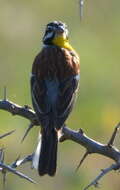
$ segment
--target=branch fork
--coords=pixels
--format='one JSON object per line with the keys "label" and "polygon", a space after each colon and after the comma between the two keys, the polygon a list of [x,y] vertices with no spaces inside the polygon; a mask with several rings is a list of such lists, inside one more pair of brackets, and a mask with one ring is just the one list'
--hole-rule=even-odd
{"label": "branch fork", "polygon": [[[114,145],[115,138],[117,134],[120,127],[120,122],[115,128],[111,137],[107,144],[103,144],[92,139],[88,137],[82,129],[78,130],[80,131],[75,131],[71,129],[66,126],[63,127],[61,131],[61,135],[59,139],[59,142],[63,142],[66,140],[71,140],[83,146],[86,150],[86,151],[81,160],[79,164],[76,169],[77,172],[78,170],[81,165],[85,160],[89,154],[91,154],[95,153],[100,154],[112,159],[115,163],[113,164],[109,167],[100,171],[102,172],[85,188],[83,189],[85,190],[89,189],[92,186],[98,187],[100,179],[111,171],[113,170],[118,171],[120,170],[120,152]],[[37,126],[39,126],[39,123],[36,116],[35,112],[28,106],[20,106],[10,101],[3,99],[5,100],[0,100],[0,109],[7,111],[11,113],[14,113],[14,115],[18,115],[27,119],[30,121],[30,124],[27,130],[26,131],[24,136],[22,140],[23,141],[30,130],[31,129],[36,125]],[[15,163],[14,166],[16,167],[27,162],[32,162],[33,154],[21,160],[18,159]]]}
{"label": "branch fork", "polygon": [[[29,162],[27,161],[31,161],[32,157],[32,155],[30,155],[25,158],[18,162],[19,157],[17,160],[16,158],[16,161],[9,165],[8,165],[4,163],[5,155],[3,147],[1,150],[0,148],[0,172],[2,173],[3,179],[3,189],[5,189],[6,180],[6,176],[8,172],[12,173],[20,177],[21,178],[25,179],[30,182],[32,183],[36,183],[35,181],[26,175],[16,170],[15,168],[19,166],[24,163]],[[16,131],[14,130],[11,131],[2,135],[0,135],[0,139],[1,139],[12,134],[12,133]]]}

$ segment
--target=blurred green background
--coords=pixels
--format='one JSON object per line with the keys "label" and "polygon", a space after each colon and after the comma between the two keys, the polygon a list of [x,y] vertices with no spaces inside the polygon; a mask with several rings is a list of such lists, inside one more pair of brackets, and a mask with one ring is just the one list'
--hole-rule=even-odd
{"label": "blurred green background", "polygon": [[[81,23],[80,20],[79,5],[78,0],[60,0],[62,1],[48,0],[41,1],[25,0],[18,1],[14,0],[0,0],[0,97],[2,100],[3,94],[3,87],[7,86],[7,95],[10,100],[22,105],[26,104],[31,105],[30,86],[29,81],[32,63],[36,54],[39,52],[42,46],[41,39],[43,35],[45,26],[49,21],[56,20],[60,20],[67,23],[69,27],[71,43],[80,55],[81,63],[81,76],[79,96],[75,108],[67,122],[70,127],[76,129],[83,128],[87,135],[103,143],[107,142],[115,126],[120,121],[120,65],[119,61],[120,57],[120,0],[95,0],[86,1],[84,7],[84,17]],[[98,155],[93,155],[88,157],[77,173],[75,173],[75,169],[81,157],[85,150],[79,145],[69,141],[59,144],[58,165],[57,175],[53,178],[47,176],[40,178],[36,171],[30,170],[29,164],[18,169],[36,180],[38,185],[32,185],[25,181],[13,175],[8,174],[7,186],[6,190],[25,190],[29,187],[29,190],[62,190],[81,190],[99,173],[102,168],[107,167],[113,162],[109,159]],[[19,154],[22,156],[32,153],[36,146],[39,127],[33,129],[23,144],[19,143],[29,122],[23,118],[16,116],[12,116],[6,112],[0,110],[0,134],[16,128],[16,133],[1,141],[0,147],[5,147],[6,155],[5,159],[8,164],[16,159]],[[120,182],[118,174],[112,172],[103,179],[101,189],[120,190]],[[118,134],[116,142],[117,147],[120,148],[120,135]]]}

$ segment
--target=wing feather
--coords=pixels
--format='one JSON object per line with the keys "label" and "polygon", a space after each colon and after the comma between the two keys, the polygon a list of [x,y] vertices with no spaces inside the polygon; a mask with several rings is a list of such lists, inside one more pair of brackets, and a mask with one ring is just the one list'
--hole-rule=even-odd
{"label": "wing feather", "polygon": [[[69,51],[63,48],[55,47],[57,46],[51,46],[53,47],[49,47],[43,48],[43,49],[36,57],[34,61],[32,69],[31,86],[31,90],[33,106],[37,115],[41,125],[46,126],[50,122],[54,123],[54,127],[59,128],[63,125],[68,116],[71,111],[75,101],[76,97],[76,93],[78,88],[79,74],[79,60],[76,54]],[[58,82],[55,81],[57,80]]]}
{"label": "wing feather", "polygon": [[56,107],[57,112],[56,119],[56,124],[57,128],[60,128],[64,123],[68,116],[72,110],[73,106],[75,102],[77,92],[78,88],[79,79],[79,75],[75,75],[77,76],[73,76],[67,79],[60,83],[59,94],[57,103]]}

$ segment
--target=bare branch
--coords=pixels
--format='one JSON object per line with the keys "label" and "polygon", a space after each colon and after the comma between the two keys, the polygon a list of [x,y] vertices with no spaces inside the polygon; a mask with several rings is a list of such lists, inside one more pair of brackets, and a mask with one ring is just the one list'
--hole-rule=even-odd
{"label": "bare branch", "polygon": [[[5,189],[6,180],[6,176],[8,171],[14,174],[19,176],[20,177],[25,179],[31,182],[32,183],[36,183],[36,182],[26,175],[14,169],[15,168],[18,166],[19,166],[24,163],[26,163],[24,162],[32,161],[32,156],[31,159],[30,161],[30,158],[31,155],[30,155],[25,158],[21,160],[17,160],[20,158],[18,158],[13,164],[9,165],[4,164],[4,157],[5,157],[4,153],[4,149],[2,149],[4,148],[0,149],[0,172],[2,173],[3,179],[3,189]],[[13,133],[15,131],[10,131],[12,132],[9,132],[5,134],[0,136],[0,138],[6,137],[7,136]]]}
{"label": "bare branch", "polygon": [[71,140],[85,147],[89,153],[97,153],[103,155],[112,159],[117,162],[119,162],[120,158],[120,154],[119,150],[115,147],[109,147],[108,145],[100,143],[90,138],[86,135],[84,134],[86,133],[81,133],[78,131],[71,130],[70,128],[65,127],[62,129],[62,133],[63,133],[66,140]]}
{"label": "bare branch", "polygon": [[29,155],[24,158],[20,160],[19,161],[20,156],[14,161],[16,162],[11,163],[13,164],[7,165],[3,163],[4,161],[4,153],[1,148],[0,157],[0,161],[1,159],[0,164],[1,164],[0,171],[2,173],[3,179],[3,189],[5,189],[6,180],[6,176],[8,172],[12,172],[14,174],[18,175],[18,176],[27,180],[31,182],[32,183],[37,183],[29,177],[22,173],[14,169],[17,168],[19,166],[28,162],[31,162],[32,164],[33,154],[31,155]]}
{"label": "bare branch", "polygon": [[[93,185],[97,186],[98,185],[98,181],[106,174],[110,172],[112,170],[119,170],[120,168],[120,152],[117,148],[113,146],[114,140],[115,138],[120,125],[118,124],[111,137],[109,143],[105,144],[100,143],[90,138],[84,133],[82,129],[81,129],[78,131],[71,130],[71,129],[66,127],[66,126],[61,129],[61,136],[59,140],[61,142],[65,141],[66,140],[71,140],[83,146],[86,150],[86,152],[81,161],[79,165],[81,165],[85,159],[88,154],[91,153],[89,154],[95,153],[100,154],[112,159],[112,160],[116,162],[116,164],[111,166],[112,167],[107,168],[104,170],[102,172],[89,186],[87,186],[85,190],[91,186]],[[7,100],[1,100],[0,103],[0,109],[2,109],[11,113],[14,115],[18,115],[25,118],[29,120],[31,124],[27,130],[25,134],[25,137],[31,127],[32,128],[35,125],[39,125],[35,112],[30,108],[27,106],[22,107]],[[11,166],[7,166],[10,171],[11,167],[13,169],[20,165],[29,161],[32,161],[32,156],[34,155],[30,155],[30,158],[29,156],[21,160],[18,159],[15,163],[14,161],[14,166],[10,167]]]}
{"label": "bare branch", "polygon": [[[90,188],[92,186],[99,187],[99,180],[104,176],[113,170],[119,169],[118,168],[118,164],[112,164],[111,166],[105,169],[101,170],[101,172],[88,186],[83,190],[86,190]],[[120,166],[119,165],[119,167],[120,167]]]}
{"label": "bare branch", "polygon": [[23,178],[32,183],[37,183],[29,177],[22,173],[18,171],[13,168],[12,167],[0,162],[0,167],[2,168],[2,172],[8,171],[22,178]]}
{"label": "bare branch", "polygon": [[33,123],[35,125],[39,125],[34,111],[29,107],[27,106],[23,106],[23,107],[16,104],[10,101],[6,100],[0,100],[0,109],[10,112],[12,115],[17,115],[23,117],[27,119]]}
{"label": "bare branch", "polygon": [[[100,143],[86,136],[82,129],[79,131],[75,131],[70,129],[66,127],[63,127],[62,132],[62,136],[60,139],[61,142],[61,138],[67,140],[71,140],[79,144],[80,144],[86,148],[89,153],[96,153],[101,154],[110,158],[117,162],[118,162],[120,158],[120,154],[119,150],[115,147],[109,147],[108,145]],[[11,113],[15,115],[15,114],[25,118],[29,120],[32,123],[36,125],[39,125],[35,112],[31,109],[25,106],[25,107],[20,106],[14,103],[7,100],[6,101],[2,100],[0,102],[0,109],[2,109]]]}

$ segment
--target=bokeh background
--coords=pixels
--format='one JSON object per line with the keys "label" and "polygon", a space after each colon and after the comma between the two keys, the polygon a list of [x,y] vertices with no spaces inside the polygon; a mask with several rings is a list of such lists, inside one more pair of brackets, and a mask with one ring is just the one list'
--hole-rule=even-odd
{"label": "bokeh background", "polygon": [[[8,99],[21,105],[27,104],[31,106],[30,86],[29,81],[32,63],[36,54],[40,51],[42,44],[41,39],[43,35],[45,26],[49,21],[56,20],[60,20],[65,22],[69,25],[71,43],[80,55],[81,61],[81,76],[79,96],[75,108],[67,122],[68,126],[76,130],[81,128],[85,131],[87,135],[103,143],[107,142],[115,126],[120,120],[120,33],[120,0],[91,0],[85,1],[84,10],[84,17],[80,23],[79,0],[63,0],[59,1],[53,0],[35,0],[23,0],[19,1],[13,0],[0,0],[0,100],[3,96],[3,87],[7,85],[7,95]],[[28,163],[18,169],[38,181],[38,185],[33,185],[23,180],[16,176],[8,174],[6,190],[25,190],[29,188],[29,190],[62,190],[81,190],[99,173],[101,169],[109,166],[112,162],[111,160],[99,155],[93,155],[88,157],[77,173],[75,173],[75,169],[79,161],[85,150],[79,145],[69,141],[59,144],[58,163],[58,169],[57,174],[53,179],[47,176],[40,178],[36,171],[31,170]],[[17,158],[19,154],[23,157],[28,154],[32,153],[36,146],[39,128],[37,127],[32,130],[24,143],[21,144],[20,141],[29,122],[25,119],[17,116],[11,116],[8,112],[0,111],[0,134],[4,133],[13,129],[17,129],[14,134],[0,141],[0,147],[5,147],[5,159],[6,163],[10,163]],[[120,176],[116,172],[112,172],[100,181],[102,184],[101,189],[120,190]],[[116,141],[117,148],[120,148],[120,135],[118,134]]]}

